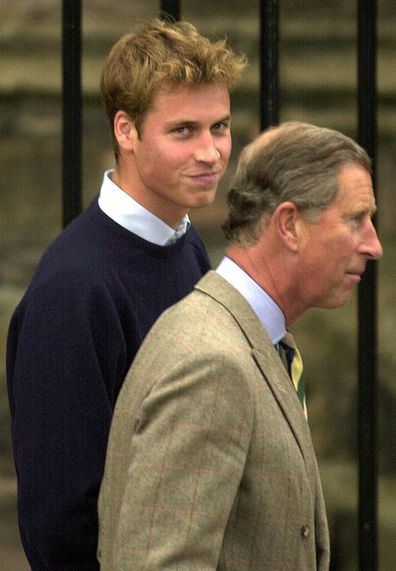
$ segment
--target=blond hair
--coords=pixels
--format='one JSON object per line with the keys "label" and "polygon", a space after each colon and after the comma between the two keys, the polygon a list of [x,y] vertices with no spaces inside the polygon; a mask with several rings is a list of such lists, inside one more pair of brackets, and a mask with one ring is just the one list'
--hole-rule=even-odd
{"label": "blond hair", "polygon": [[155,19],[138,32],[125,35],[114,45],[109,54],[102,73],[101,86],[102,96],[113,135],[113,122],[117,111],[124,110],[135,123],[138,130],[142,123],[145,115],[149,109],[155,95],[161,87],[184,84],[188,85],[221,84],[230,89],[234,86],[246,64],[245,56],[237,56],[227,45],[225,39],[213,42],[199,34],[196,28],[188,22],[168,22]]}

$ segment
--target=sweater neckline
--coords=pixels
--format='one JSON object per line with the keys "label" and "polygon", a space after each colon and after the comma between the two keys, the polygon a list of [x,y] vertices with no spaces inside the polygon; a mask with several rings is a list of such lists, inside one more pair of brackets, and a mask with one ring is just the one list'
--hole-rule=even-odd
{"label": "sweater neckline", "polygon": [[177,239],[177,241],[171,244],[165,245],[159,245],[151,242],[141,237],[117,223],[101,210],[99,206],[96,198],[91,205],[92,210],[95,215],[99,217],[110,230],[119,234],[122,238],[147,251],[165,256],[174,254],[182,249],[187,239],[193,231],[193,225],[190,225],[184,235]]}

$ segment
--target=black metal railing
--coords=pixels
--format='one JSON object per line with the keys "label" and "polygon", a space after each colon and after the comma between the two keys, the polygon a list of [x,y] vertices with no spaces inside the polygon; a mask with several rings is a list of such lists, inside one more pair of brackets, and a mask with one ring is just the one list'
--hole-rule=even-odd
{"label": "black metal railing", "polygon": [[[358,548],[359,571],[377,571],[378,566],[377,509],[377,311],[376,303],[377,289],[376,263],[369,263],[359,288],[358,313],[358,376],[359,392],[358,407],[359,481]],[[63,221],[65,226],[80,212],[82,203],[81,173],[81,0],[63,0],[63,162],[62,166],[63,188]],[[377,119],[376,49],[377,0],[357,0],[358,12],[358,140],[373,159],[373,180],[376,181]],[[278,49],[278,0],[260,0],[260,39],[259,43],[260,67],[260,120],[262,129],[279,122]],[[161,16],[169,15],[177,21],[181,16],[181,2],[177,0],[162,0],[159,7]]]}
{"label": "black metal railing", "polygon": [[62,66],[63,88],[62,106],[63,122],[62,169],[63,226],[67,225],[80,211],[82,206],[82,170],[81,166],[82,144],[81,140],[82,130],[81,122],[82,114],[81,79],[81,0],[63,0],[62,37]]}
{"label": "black metal railing", "polygon": [[260,0],[260,39],[259,43],[260,49],[259,53],[260,59],[260,124],[262,130],[279,123],[279,104],[278,81],[278,63],[279,25],[278,21],[279,15],[279,11],[278,0]]}
{"label": "black metal railing", "polygon": [[[378,386],[377,363],[377,263],[369,262],[359,287],[358,308],[358,448],[359,467],[358,550],[359,571],[376,571],[378,566],[377,511],[377,394]],[[377,9],[376,0],[358,0],[358,141],[367,151],[373,161],[373,173],[374,189],[376,187],[377,131],[377,92],[376,69],[377,43]]]}

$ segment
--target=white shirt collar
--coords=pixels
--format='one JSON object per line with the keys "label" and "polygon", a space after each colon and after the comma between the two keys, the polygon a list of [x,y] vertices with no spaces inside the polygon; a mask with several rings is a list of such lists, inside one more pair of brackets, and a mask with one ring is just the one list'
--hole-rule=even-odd
{"label": "white shirt collar", "polygon": [[99,206],[102,211],[121,226],[142,238],[152,243],[163,246],[171,244],[185,234],[190,225],[189,215],[185,215],[176,229],[169,226],[163,221],[145,208],[113,182],[111,178],[112,170],[107,170],[104,174],[98,201]]}
{"label": "white shirt collar", "polygon": [[239,266],[228,257],[224,257],[217,268],[216,271],[236,289],[241,293],[249,303],[268,333],[274,345],[277,345],[279,341],[283,338],[286,332],[285,318],[280,308],[268,294]]}

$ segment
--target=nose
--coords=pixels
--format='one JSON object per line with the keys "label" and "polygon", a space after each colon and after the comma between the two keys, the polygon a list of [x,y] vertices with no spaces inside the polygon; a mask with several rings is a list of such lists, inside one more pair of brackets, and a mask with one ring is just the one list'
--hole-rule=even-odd
{"label": "nose", "polygon": [[214,136],[209,132],[203,132],[197,140],[197,144],[195,152],[195,158],[198,162],[202,162],[212,164],[216,162],[220,157],[221,154],[216,145],[216,141]]}
{"label": "nose", "polygon": [[379,239],[375,228],[373,223],[371,219],[368,219],[367,225],[365,229],[361,247],[362,247],[362,253],[370,259],[375,260],[381,258],[383,254],[383,248]]}

